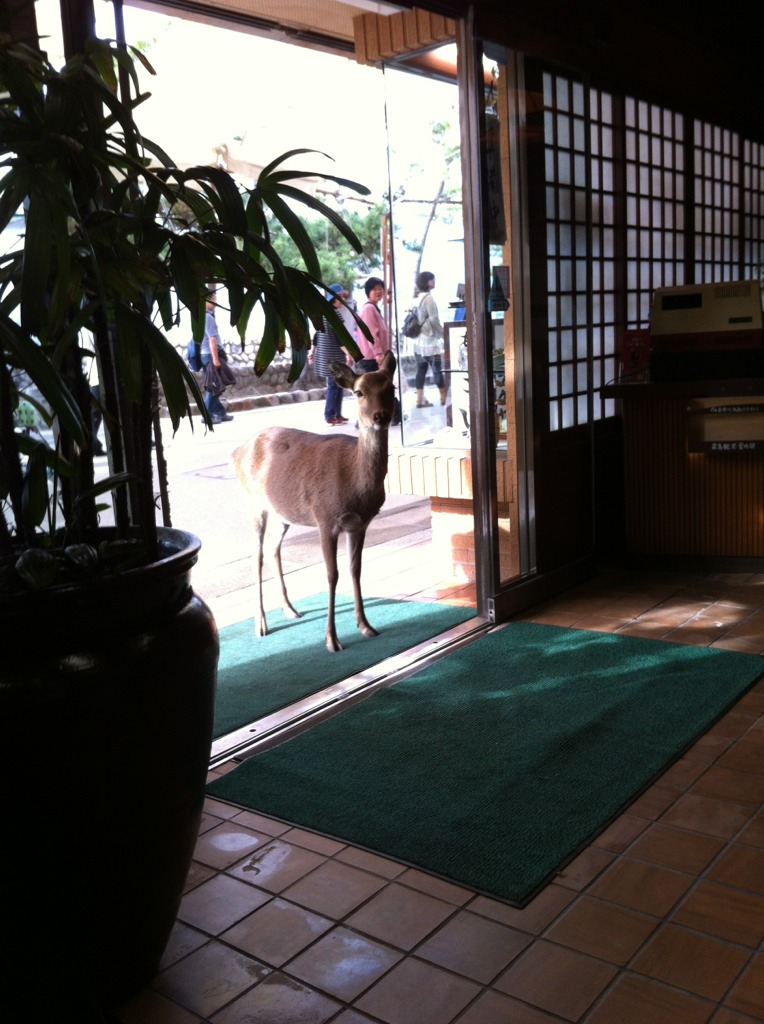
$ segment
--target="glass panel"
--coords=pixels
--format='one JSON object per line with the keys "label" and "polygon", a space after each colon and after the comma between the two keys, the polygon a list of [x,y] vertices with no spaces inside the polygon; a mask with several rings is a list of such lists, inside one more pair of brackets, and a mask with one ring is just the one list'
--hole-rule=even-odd
{"label": "glass panel", "polygon": [[[465,360],[464,250],[462,212],[458,90],[456,84],[388,70],[385,74],[390,181],[390,265],[385,269],[390,291],[388,312],[391,338],[397,342],[400,366],[399,388],[404,417],[400,430],[403,446],[468,447],[469,403],[465,400],[467,379]],[[417,337],[403,335],[402,327],[407,314],[413,307],[421,324]]]}

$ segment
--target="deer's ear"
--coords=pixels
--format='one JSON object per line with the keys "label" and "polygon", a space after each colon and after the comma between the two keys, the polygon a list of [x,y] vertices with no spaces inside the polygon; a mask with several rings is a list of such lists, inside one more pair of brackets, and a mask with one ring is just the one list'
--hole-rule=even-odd
{"label": "deer's ear", "polygon": [[353,390],[357,376],[351,367],[347,364],[332,360],[329,364],[329,368],[335,381],[348,389]]}
{"label": "deer's ear", "polygon": [[392,351],[388,350],[384,355],[380,369],[383,372],[391,378],[394,379],[395,370],[397,365],[395,357]]}

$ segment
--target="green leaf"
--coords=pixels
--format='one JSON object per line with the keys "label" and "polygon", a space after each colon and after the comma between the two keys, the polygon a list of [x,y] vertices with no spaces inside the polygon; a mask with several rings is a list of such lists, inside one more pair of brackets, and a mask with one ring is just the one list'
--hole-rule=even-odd
{"label": "green leaf", "polygon": [[277,352],[284,350],[284,330],[282,321],[277,311],[265,296],[263,303],[265,318],[263,333],[256,357],[254,370],[257,376],[261,376],[271,363]]}
{"label": "green leaf", "polygon": [[306,229],[299,218],[283,200],[277,194],[265,193],[263,199],[274,215],[284,227],[297,246],[309,272],[320,277],[320,265],[314,245]]}
{"label": "green leaf", "polygon": [[362,251],[362,245],[355,233],[341,216],[325,204],[309,195],[291,187],[284,187],[280,190],[283,195],[303,204],[320,213],[335,226],[358,252]]}
{"label": "green leaf", "polygon": [[23,516],[27,527],[37,527],[44,521],[49,507],[49,495],[45,446],[37,444],[29,456],[23,481],[22,502]]}
{"label": "green leaf", "polygon": [[0,347],[10,350],[16,358],[18,366],[25,371],[38,388],[53,412],[58,418],[62,428],[69,432],[77,444],[83,445],[85,441],[84,423],[76,402],[60,376],[51,364],[39,344],[31,338],[7,317],[0,317]]}

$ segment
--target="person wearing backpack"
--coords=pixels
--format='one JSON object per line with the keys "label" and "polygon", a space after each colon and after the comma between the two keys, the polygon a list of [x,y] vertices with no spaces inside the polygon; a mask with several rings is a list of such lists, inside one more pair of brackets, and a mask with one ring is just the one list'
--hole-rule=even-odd
{"label": "person wearing backpack", "polygon": [[449,389],[442,372],[443,344],[443,328],[432,291],[435,286],[435,274],[423,269],[417,276],[416,285],[419,302],[418,315],[422,329],[414,343],[414,353],[417,359],[417,374],[414,384],[417,390],[417,409],[426,409],[433,403],[424,397],[424,384],[428,369],[432,371],[432,377],[440,394],[440,405],[444,406]]}
{"label": "person wearing backpack", "polygon": [[417,363],[415,382],[417,408],[430,407],[432,403],[424,397],[424,385],[428,369],[431,369],[434,381],[440,392],[440,404],[445,406],[448,388],[442,371],[443,343],[444,332],[436,302],[432,294],[435,284],[435,275],[431,272],[423,271],[417,275],[415,284],[419,299],[418,314],[421,330],[414,343],[414,352]]}

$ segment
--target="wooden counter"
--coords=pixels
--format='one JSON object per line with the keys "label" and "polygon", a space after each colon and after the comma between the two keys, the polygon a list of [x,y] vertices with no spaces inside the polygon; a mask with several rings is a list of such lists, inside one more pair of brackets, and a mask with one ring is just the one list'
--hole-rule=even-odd
{"label": "wooden counter", "polygon": [[604,389],[605,396],[619,399],[623,416],[626,538],[627,554],[659,564],[675,564],[756,571],[764,570],[764,379],[748,379],[612,385]]}

